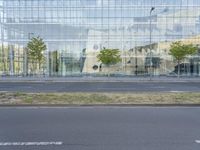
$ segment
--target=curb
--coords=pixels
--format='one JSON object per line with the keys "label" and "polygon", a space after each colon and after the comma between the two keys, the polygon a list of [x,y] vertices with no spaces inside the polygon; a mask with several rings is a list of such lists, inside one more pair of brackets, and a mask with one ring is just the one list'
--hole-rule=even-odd
{"label": "curb", "polygon": [[69,83],[82,83],[86,82],[93,83],[91,82],[102,83],[107,82],[111,83],[115,82],[128,83],[185,83],[190,82],[195,83],[193,82],[198,83],[196,82],[200,83],[200,80],[150,80],[152,81],[148,80],[141,80],[143,79],[139,80],[114,80],[110,79],[112,80],[0,80],[0,83],[62,83],[60,82]]}
{"label": "curb", "polygon": [[0,108],[4,108],[8,107],[12,108],[23,107],[27,108],[32,107],[38,107],[38,108],[42,107],[53,108],[58,107],[63,108],[61,107],[66,108],[64,107],[68,108],[72,107],[77,108],[84,107],[82,108],[87,107],[123,107],[121,108],[126,107],[199,107],[200,109],[200,104],[109,104],[111,105],[104,104],[106,105],[102,104],[92,105],[93,104],[89,105],[90,104],[86,105],[66,105],[58,104],[54,105],[38,104],[39,105],[35,104],[31,105],[32,104],[22,104],[18,105],[6,104],[4,105],[0,104]]}

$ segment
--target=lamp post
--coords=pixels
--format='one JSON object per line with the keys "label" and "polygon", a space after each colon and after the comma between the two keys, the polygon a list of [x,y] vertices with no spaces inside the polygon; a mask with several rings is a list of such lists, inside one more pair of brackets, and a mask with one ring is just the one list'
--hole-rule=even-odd
{"label": "lamp post", "polygon": [[152,69],[153,66],[152,61],[152,46],[151,48],[152,40],[152,13],[155,9],[155,7],[151,7],[150,14],[150,80],[152,80],[152,72],[153,74]]}

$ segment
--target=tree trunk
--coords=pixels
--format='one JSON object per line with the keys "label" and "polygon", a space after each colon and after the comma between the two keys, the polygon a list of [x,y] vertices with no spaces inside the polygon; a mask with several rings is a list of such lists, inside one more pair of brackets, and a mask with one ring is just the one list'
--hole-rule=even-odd
{"label": "tree trunk", "polygon": [[110,76],[110,67],[108,65],[108,69],[107,74],[109,78]]}
{"label": "tree trunk", "polygon": [[178,61],[178,78],[180,78],[180,61]]}
{"label": "tree trunk", "polygon": [[[105,76],[110,77],[110,65],[106,65],[106,64],[102,65],[101,71],[102,71],[102,68]],[[104,68],[104,69],[103,69]]]}
{"label": "tree trunk", "polygon": [[33,75],[36,76],[37,74],[37,62],[36,61],[32,61],[33,65]]}
{"label": "tree trunk", "polygon": [[37,61],[39,62],[39,71],[40,73],[41,65],[41,61]]}
{"label": "tree trunk", "polygon": [[108,72],[108,77],[110,77],[110,72]]}

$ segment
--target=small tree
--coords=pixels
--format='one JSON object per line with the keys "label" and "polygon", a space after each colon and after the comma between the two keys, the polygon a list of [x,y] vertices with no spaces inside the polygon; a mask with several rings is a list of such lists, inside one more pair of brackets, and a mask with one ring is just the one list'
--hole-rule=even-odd
{"label": "small tree", "polygon": [[[117,49],[109,49],[103,48],[105,49],[101,50],[97,57],[99,62],[103,62],[101,63],[109,67],[110,65],[114,65],[120,62],[121,60],[120,51]],[[110,75],[109,73],[108,75]]]}
{"label": "small tree", "polygon": [[188,45],[181,43],[183,42],[177,41],[179,42],[175,42],[171,44],[170,49],[170,55],[172,55],[176,60],[178,64],[178,79],[180,76],[180,65],[183,60],[189,55],[192,55],[196,53],[198,49],[197,47],[192,44],[188,44]]}
{"label": "small tree", "polygon": [[43,40],[43,39],[38,36],[39,37],[33,37],[30,42],[28,42],[27,46],[29,59],[33,61],[34,63],[36,60],[36,66],[34,65],[35,67],[34,68],[36,69],[38,63],[39,65],[39,70],[41,69],[41,65],[42,63],[45,59],[43,52],[47,49],[46,45]]}

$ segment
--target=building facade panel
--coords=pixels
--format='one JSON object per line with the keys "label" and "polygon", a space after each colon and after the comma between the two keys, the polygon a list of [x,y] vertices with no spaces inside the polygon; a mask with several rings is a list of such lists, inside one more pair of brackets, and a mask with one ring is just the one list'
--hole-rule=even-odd
{"label": "building facade panel", "polygon": [[[176,74],[176,64],[173,59],[169,54],[169,46],[172,42],[181,40],[187,43],[192,43],[196,45],[200,45],[199,33],[200,35],[200,1],[198,0],[111,0],[0,0],[0,30],[1,34],[0,38],[1,43],[0,52],[0,75],[29,75],[40,74],[54,76],[83,75],[88,74],[104,74],[109,69],[113,74],[126,75],[146,75],[150,74],[149,63],[150,47],[152,47],[154,64],[153,75],[165,75]],[[32,38],[39,36],[45,41],[47,49],[44,53],[46,60],[41,69],[33,73],[32,64],[29,60],[27,54],[27,44]],[[104,48],[110,48],[121,50],[122,62],[114,66],[109,67],[101,66],[96,57],[99,52]],[[182,75],[200,75],[199,55],[188,58],[182,63]],[[150,16],[151,7],[155,7],[155,9]],[[98,69],[94,69],[94,66],[98,66]],[[150,38],[150,31],[151,33],[151,41]],[[152,24],[150,27],[150,21]]]}

